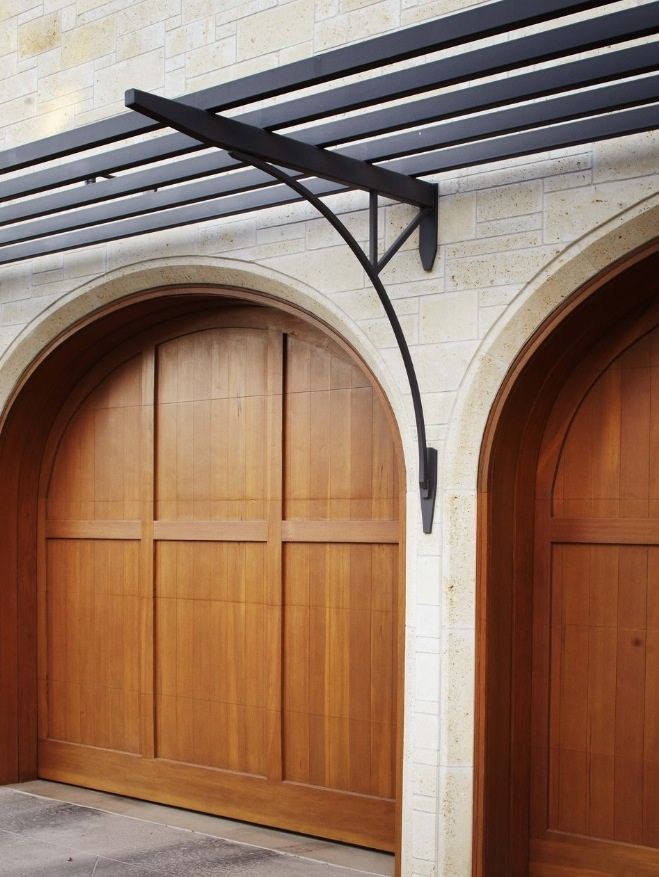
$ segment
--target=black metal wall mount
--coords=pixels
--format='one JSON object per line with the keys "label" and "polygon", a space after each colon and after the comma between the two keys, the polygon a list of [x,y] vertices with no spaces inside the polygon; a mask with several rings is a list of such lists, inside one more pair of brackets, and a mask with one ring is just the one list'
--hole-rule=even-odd
{"label": "black metal wall mount", "polygon": [[[234,120],[136,89],[129,89],[125,96],[125,106],[203,143],[224,150],[241,163],[249,164],[288,186],[327,219],[356,256],[379,297],[391,326],[402,357],[411,390],[418,439],[420,499],[424,534],[431,533],[436,499],[438,458],[436,449],[428,446],[421,394],[409,347],[396,312],[379,274],[418,226],[420,259],[426,272],[432,270],[437,250],[438,186],[384,169]],[[337,182],[342,185],[365,190],[369,192],[369,255],[331,208],[292,175],[282,170],[282,166],[298,172]],[[380,194],[417,207],[417,214],[380,258],[378,250],[378,199]]]}

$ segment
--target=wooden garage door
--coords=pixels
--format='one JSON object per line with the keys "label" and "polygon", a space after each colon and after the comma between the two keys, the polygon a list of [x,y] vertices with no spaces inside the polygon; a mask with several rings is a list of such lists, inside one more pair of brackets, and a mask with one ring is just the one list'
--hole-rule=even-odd
{"label": "wooden garage door", "polygon": [[586,361],[558,400],[541,454],[538,493],[534,649],[531,863],[531,877],[648,877],[659,873],[659,328],[655,328],[626,348],[603,370]]}
{"label": "wooden garage door", "polygon": [[394,849],[400,655],[399,499],[396,443],[383,405],[369,378],[339,346],[304,323],[262,308],[244,307],[207,314],[160,330],[100,366],[71,401],[54,430],[42,478],[40,584],[40,776],[386,849]]}

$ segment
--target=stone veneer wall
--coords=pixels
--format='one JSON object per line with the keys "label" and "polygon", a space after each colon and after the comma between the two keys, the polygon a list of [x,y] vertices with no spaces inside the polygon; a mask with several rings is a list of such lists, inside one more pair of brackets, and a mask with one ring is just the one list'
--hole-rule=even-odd
{"label": "stone veneer wall", "polygon": [[[399,422],[408,461],[408,577],[403,832],[403,877],[467,877],[470,873],[473,742],[474,619],[476,466],[483,429],[495,394],[515,354],[551,310],[587,279],[659,232],[659,137],[642,135],[440,176],[440,251],[432,274],[423,272],[412,239],[383,274],[411,347],[422,388],[430,441],[440,450],[440,492],[433,535],[422,535],[418,505],[413,418],[404,372],[386,319],[357,262],[333,231],[304,204],[37,259],[0,270],[0,404],[5,402],[22,370],[53,336],[99,304],[152,285],[190,281],[227,283],[261,289],[317,312],[357,347],[388,393]],[[136,86],[172,97],[474,5],[460,0],[169,0],[0,0],[0,149],[123,111],[123,89]],[[369,229],[365,195],[357,193],[333,199],[348,224],[363,242]],[[383,207],[382,247],[392,241],[411,214],[406,206]]]}

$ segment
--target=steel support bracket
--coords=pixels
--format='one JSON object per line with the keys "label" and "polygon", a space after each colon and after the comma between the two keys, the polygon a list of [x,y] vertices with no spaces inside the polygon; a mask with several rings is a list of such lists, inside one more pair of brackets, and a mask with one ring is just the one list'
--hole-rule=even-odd
{"label": "steel support bracket", "polygon": [[[432,530],[437,484],[437,450],[427,446],[424,416],[419,386],[410,351],[397,315],[379,275],[385,266],[415,230],[419,227],[419,252],[424,270],[431,271],[437,251],[438,189],[435,185],[287,137],[172,100],[134,89],[126,91],[125,106],[208,145],[223,149],[240,161],[258,168],[291,188],[311,204],[328,220],[350,248],[364,269],[379,297],[396,338],[409,381],[416,421],[419,457],[419,480],[423,530],[428,534]],[[368,255],[336,214],[299,180],[299,176],[316,176],[369,192],[369,251]],[[382,256],[378,252],[378,198],[380,194],[417,207],[417,214]],[[292,175],[281,168],[290,168]]]}

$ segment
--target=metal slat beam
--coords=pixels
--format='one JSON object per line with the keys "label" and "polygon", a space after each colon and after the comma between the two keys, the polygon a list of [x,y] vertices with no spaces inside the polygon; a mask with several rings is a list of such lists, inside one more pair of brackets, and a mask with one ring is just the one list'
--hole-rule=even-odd
{"label": "metal slat beam", "polygon": [[[246,77],[240,80],[182,96],[179,100],[191,106],[216,112],[223,111],[254,101],[274,97],[299,89],[321,84],[334,79],[459,45],[472,40],[498,35],[516,28],[544,22],[568,14],[601,7],[601,0],[535,0],[531,5],[520,4],[518,0],[499,0],[487,5],[446,16],[440,19],[367,40],[360,44],[358,51],[349,46]],[[0,173],[18,169],[151,131],[159,126],[128,114],[122,115],[8,150],[0,153]]]}
{"label": "metal slat beam", "polygon": [[[571,52],[591,49],[656,32],[658,3],[648,6],[638,7],[487,47],[361,82],[333,89],[241,115],[237,120],[266,129],[274,129],[299,124],[328,115],[346,112],[438,87],[456,83],[567,55]],[[93,177],[120,172],[146,163],[178,156],[201,148],[197,142],[180,134],[172,134],[61,165],[8,181],[0,187],[0,201],[75,183]],[[105,183],[108,198],[130,193],[122,186],[131,185],[133,193],[153,187],[148,175],[141,181],[112,180],[113,190]],[[351,138],[349,128],[344,135],[337,131],[333,140],[316,145],[327,145]],[[239,165],[225,158],[226,163],[215,170],[222,170]],[[82,199],[94,196],[86,191],[80,198],[82,203],[92,203]],[[148,169],[144,175],[158,173],[157,169]],[[169,177],[155,184],[165,185]]]}
{"label": "metal slat beam", "polygon": [[[452,148],[448,148],[389,162],[385,167],[410,175],[426,175],[583,144],[659,128],[659,103],[651,106],[614,113],[599,117],[504,136]],[[284,186],[273,186],[234,197],[212,199],[201,203],[95,227],[54,235],[44,239],[6,246],[0,249],[0,265],[34,257],[116,240],[151,232],[164,230],[278,206],[300,200]],[[339,184],[315,179],[305,183],[314,194],[325,196],[344,190]]]}
{"label": "metal slat beam", "polygon": [[209,146],[216,146],[230,151],[235,150],[302,173],[336,181],[344,185],[377,192],[388,197],[422,207],[432,207],[435,196],[430,185],[334,152],[330,152],[289,137],[274,133],[231,119],[219,116],[143,91],[132,89],[126,92],[125,101],[127,107],[169,125]]}
{"label": "metal slat beam", "polygon": [[[427,150],[447,147],[577,118],[659,100],[659,73],[642,79],[619,83],[540,102],[464,119],[390,137],[383,140],[342,148],[341,153],[366,161],[381,161]],[[256,188],[272,184],[271,179],[258,170],[248,170],[211,180],[205,180],[118,202],[111,202],[71,214],[64,214],[0,231],[0,245],[27,240],[111,221],[129,218],[137,215],[189,204],[226,195],[234,195]]]}

